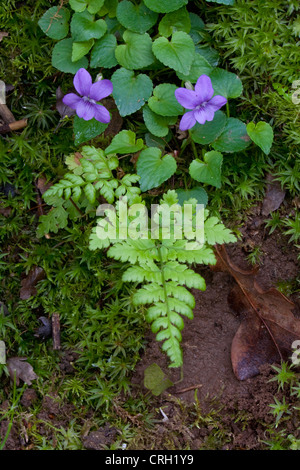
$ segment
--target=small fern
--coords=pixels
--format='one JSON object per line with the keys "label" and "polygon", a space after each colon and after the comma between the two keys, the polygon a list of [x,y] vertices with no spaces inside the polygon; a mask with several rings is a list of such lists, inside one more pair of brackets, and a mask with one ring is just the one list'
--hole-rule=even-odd
{"label": "small fern", "polygon": [[59,228],[66,228],[69,218],[73,220],[82,215],[80,209],[82,208],[93,217],[95,217],[100,195],[110,204],[122,196],[126,197],[130,203],[139,202],[140,187],[132,186],[139,180],[139,176],[135,174],[128,174],[119,180],[114,174],[119,164],[119,160],[115,154],[109,155],[105,155],[104,150],[89,146],[84,146],[80,152],[70,155],[66,159],[66,164],[71,172],[66,173],[60,181],[49,188],[43,196],[46,203],[52,207],[48,214],[40,217],[39,225],[37,233],[38,237],[42,237],[45,234],[51,232],[57,233]]}
{"label": "small fern", "polygon": [[[97,191],[109,202],[114,202],[114,191],[118,186],[118,180],[113,177],[112,171],[118,167],[118,158],[114,156],[105,156],[103,150],[90,146],[84,146],[79,157],[77,153],[78,164],[73,164],[74,173],[68,173],[57,183],[50,188],[47,192],[47,197],[54,196],[63,197],[66,201],[72,197],[73,201],[78,202],[83,192],[90,204],[94,204],[96,200]],[[68,162],[70,166],[70,157]]]}
{"label": "small fern", "polygon": [[[161,237],[157,239],[151,239],[151,233],[149,229],[149,239],[106,240],[103,246],[103,240],[99,240],[97,246],[97,238],[96,229],[94,229],[90,239],[90,249],[111,245],[107,251],[108,256],[131,265],[125,272],[122,278],[124,282],[133,282],[137,284],[137,290],[133,296],[134,306],[143,305],[147,306],[146,320],[151,324],[151,329],[156,335],[156,339],[163,342],[162,348],[170,358],[170,367],[178,367],[182,365],[183,359],[180,345],[182,338],[181,332],[184,326],[182,315],[192,320],[195,300],[189,289],[193,288],[202,290],[206,288],[205,281],[202,276],[195,272],[188,266],[194,263],[201,264],[215,264],[216,261],[212,247],[215,243],[225,243],[234,242],[235,238],[216,217],[209,217],[206,209],[204,226],[205,244],[199,249],[188,249],[193,247],[191,240],[185,239],[179,240],[171,236],[168,240]],[[171,206],[178,203],[176,192],[169,190],[160,202]],[[186,202],[195,206],[197,201],[192,199]],[[99,219],[100,226],[103,219]],[[174,233],[171,228],[170,233]]]}

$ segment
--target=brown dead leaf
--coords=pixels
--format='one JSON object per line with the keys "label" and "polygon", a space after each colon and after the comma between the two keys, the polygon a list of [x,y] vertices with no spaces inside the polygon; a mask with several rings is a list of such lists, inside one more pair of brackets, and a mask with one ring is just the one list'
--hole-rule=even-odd
{"label": "brown dead leaf", "polygon": [[74,162],[79,166],[81,165],[81,161],[80,163],[81,158],[83,158],[82,154],[79,153],[81,152],[75,152],[74,157]]}
{"label": "brown dead leaf", "polygon": [[137,162],[140,154],[140,152],[135,152],[137,153],[133,153],[131,158],[130,159],[130,163],[133,163],[131,164],[136,165]]}
{"label": "brown dead leaf", "polygon": [[31,385],[32,381],[38,378],[34,371],[32,366],[25,360],[28,358],[18,357],[12,357],[7,360],[7,367],[10,377],[12,381],[16,380],[16,384],[18,387],[20,379],[26,384]]}
{"label": "brown dead leaf", "polygon": [[282,190],[280,182],[275,180],[271,174],[268,174],[266,179],[268,183],[267,184],[265,196],[263,202],[261,213],[265,216],[269,215],[272,212],[278,209],[283,201],[285,197],[285,192],[286,191]]}
{"label": "brown dead leaf", "polygon": [[228,297],[229,306],[236,312],[243,316],[242,322],[232,342],[231,351],[231,360],[234,373],[240,381],[258,375],[260,366],[267,363],[273,363],[282,360],[288,360],[292,353],[292,342],[300,338],[300,320],[293,315],[294,304],[274,288],[264,291],[255,280],[257,269],[247,271],[239,268],[231,261],[224,246],[218,246],[215,248],[217,259],[216,269],[230,273],[237,283]]}
{"label": "brown dead leaf", "polygon": [[30,271],[28,275],[21,283],[20,295],[20,299],[25,300],[31,297],[32,296],[36,295],[37,292],[35,287],[37,283],[41,280],[45,278],[45,271],[41,268],[37,266],[34,266]]}
{"label": "brown dead leaf", "polygon": [[[2,208],[0,207],[0,214],[4,216],[5,217],[9,217],[11,215],[12,209],[9,207],[4,207]],[[0,199],[0,206],[2,201]]]}
{"label": "brown dead leaf", "polygon": [[64,104],[62,100],[65,95],[64,94],[62,91],[60,86],[59,86],[56,91],[56,100],[57,98],[56,105],[56,109],[59,113],[62,119],[63,118],[66,116],[70,117],[76,114],[76,111],[68,106]]}
{"label": "brown dead leaf", "polygon": [[111,136],[115,136],[121,130],[123,123],[123,119],[120,114],[113,98],[109,97],[102,100],[101,104],[105,106],[111,114],[111,120],[109,124],[104,133],[104,137]]}
{"label": "brown dead leaf", "polygon": [[42,195],[52,186],[52,183],[48,181],[44,175],[40,175],[36,182],[36,187]]}

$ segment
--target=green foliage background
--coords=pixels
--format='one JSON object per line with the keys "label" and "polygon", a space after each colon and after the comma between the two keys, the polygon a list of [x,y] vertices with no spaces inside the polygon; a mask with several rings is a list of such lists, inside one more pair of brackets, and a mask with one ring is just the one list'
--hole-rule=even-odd
{"label": "green foliage background", "polygon": [[[57,386],[61,400],[67,399],[76,405],[80,417],[81,407],[101,408],[102,416],[95,421],[99,426],[112,417],[110,408],[121,392],[130,392],[129,379],[145,345],[145,308],[133,308],[134,288],[123,283],[122,276],[129,266],[107,259],[99,252],[91,252],[88,247],[88,231],[83,231],[83,226],[92,228],[92,222],[86,217],[81,218],[75,209],[68,225],[48,240],[36,237],[38,222],[36,181],[41,174],[54,183],[58,181],[66,174],[65,156],[76,150],[72,138],[72,123],[67,121],[57,130],[59,116],[55,108],[57,86],[63,83],[63,78],[51,64],[53,41],[45,36],[37,24],[39,19],[49,6],[49,0],[29,0],[21,4],[14,0],[6,0],[0,4],[1,30],[10,33],[0,43],[0,79],[15,87],[6,95],[17,120],[28,116],[29,126],[22,132],[0,137],[0,186],[8,182],[15,187],[15,194],[6,195],[0,194],[3,209],[9,210],[8,215],[0,214],[0,299],[9,307],[10,316],[0,316],[0,338],[5,337],[9,355],[28,356],[39,378],[36,387],[40,396],[47,395],[52,385]],[[299,147],[299,108],[291,102],[292,82],[299,79],[299,1],[237,0],[234,6],[195,1],[195,8],[199,8],[207,24],[207,42],[218,50],[224,67],[238,74],[244,85],[243,103],[233,111],[245,121],[264,118],[273,123],[275,130],[275,143],[270,155],[266,156],[258,148],[225,158],[223,163],[221,189],[207,188],[212,213],[221,215],[236,226],[244,220],[245,211],[262,198],[264,190],[264,176],[267,171],[274,171],[291,199],[299,192],[300,170]],[[78,359],[75,363],[76,377],[61,384],[60,356],[49,349],[48,344],[38,341],[34,336],[41,315],[49,316],[54,310],[60,314],[63,326],[62,339],[65,350],[77,351]],[[33,266],[40,266],[46,271],[46,279],[39,283],[36,297],[22,301],[19,296],[21,282]],[[287,231],[291,243],[299,241],[299,219],[297,215],[284,220],[274,216],[268,225]],[[146,421],[145,404],[134,402],[129,398],[123,406],[132,413],[140,413]],[[5,366],[0,366],[1,381],[0,400],[4,401],[8,397],[5,387],[9,382]],[[47,446],[36,432],[35,442],[43,448]],[[146,129],[137,127],[137,135]],[[188,172],[181,177],[188,180]],[[103,145],[110,143],[100,140]]]}

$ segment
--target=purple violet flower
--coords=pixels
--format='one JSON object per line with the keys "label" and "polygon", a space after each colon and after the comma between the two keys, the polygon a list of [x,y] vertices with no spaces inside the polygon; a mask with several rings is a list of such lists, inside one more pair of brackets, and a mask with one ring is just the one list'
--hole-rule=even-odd
{"label": "purple violet flower", "polygon": [[206,75],[201,75],[198,79],[195,85],[195,90],[191,90],[186,88],[179,88],[175,90],[175,96],[178,102],[186,109],[191,109],[183,115],[179,126],[180,130],[184,131],[191,128],[198,122],[203,125],[207,121],[212,121],[214,117],[214,113],[227,103],[227,99],[221,95],[217,95],[213,97],[214,91],[212,87],[211,79]]}
{"label": "purple violet flower", "polygon": [[98,121],[104,123],[110,123],[110,115],[108,110],[102,105],[96,103],[109,95],[113,92],[113,85],[111,81],[107,79],[105,79],[92,83],[92,78],[88,71],[82,68],[77,71],[74,77],[73,83],[76,90],[81,96],[81,97],[74,93],[66,94],[63,98],[63,103],[71,108],[76,110],[78,117],[83,118],[86,122],[94,118]]}

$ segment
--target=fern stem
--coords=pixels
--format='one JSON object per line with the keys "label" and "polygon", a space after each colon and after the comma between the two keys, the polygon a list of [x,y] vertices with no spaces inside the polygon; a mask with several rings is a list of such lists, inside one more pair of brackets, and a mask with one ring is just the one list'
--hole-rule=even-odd
{"label": "fern stem", "polygon": [[165,279],[164,274],[164,268],[161,251],[160,247],[158,245],[158,250],[160,265],[161,271],[162,281],[165,297],[166,304],[167,308],[167,312],[168,320],[170,317],[170,310],[168,302],[168,296],[167,292]]}
{"label": "fern stem", "polygon": [[70,201],[76,209],[80,214],[83,218],[84,215],[77,205],[73,200],[71,197],[69,199]]}
{"label": "fern stem", "polygon": [[165,299],[167,310],[167,315],[169,327],[170,337],[172,337],[173,341],[175,339],[172,330],[171,325],[172,327],[171,316],[171,311],[169,306],[167,289],[166,287],[166,283],[164,275],[164,266],[161,251],[160,246],[158,246],[158,251],[160,263],[161,272],[163,288],[164,289]]}

